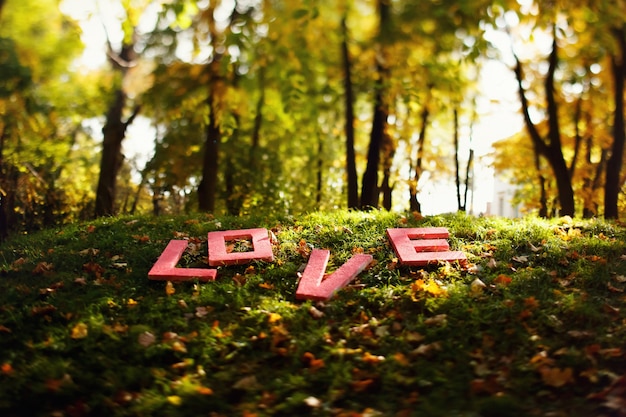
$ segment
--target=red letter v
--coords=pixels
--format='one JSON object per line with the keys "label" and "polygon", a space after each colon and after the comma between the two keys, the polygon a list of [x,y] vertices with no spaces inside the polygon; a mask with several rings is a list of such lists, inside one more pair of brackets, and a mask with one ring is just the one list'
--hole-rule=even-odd
{"label": "red letter v", "polygon": [[332,297],[333,293],[337,290],[345,286],[367,267],[373,258],[371,255],[358,254],[352,257],[344,264],[332,274],[324,279],[324,275],[330,254],[330,251],[326,250],[314,249],[311,253],[309,260],[300,280],[296,293],[296,299],[326,300]]}

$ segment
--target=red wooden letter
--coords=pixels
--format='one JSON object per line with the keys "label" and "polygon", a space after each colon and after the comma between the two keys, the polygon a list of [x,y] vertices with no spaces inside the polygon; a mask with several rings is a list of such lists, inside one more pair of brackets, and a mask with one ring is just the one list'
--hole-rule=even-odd
{"label": "red wooden letter", "polygon": [[[261,228],[250,229],[208,232],[208,261],[210,266],[218,266],[240,264],[246,263],[255,260],[261,260],[269,262],[273,262],[273,253],[267,229]],[[237,239],[252,239],[253,250],[246,252],[227,252],[226,241]]]}
{"label": "red wooden letter", "polygon": [[448,230],[443,227],[432,227],[430,228],[399,228],[387,229],[387,233],[396,254],[402,264],[414,266],[422,266],[441,261],[459,261],[462,263],[466,262],[466,257],[464,253],[460,251],[449,251],[449,245],[445,239],[449,236]]}
{"label": "red wooden letter", "polygon": [[171,240],[156,262],[151,269],[148,274],[149,279],[156,280],[185,281],[195,279],[202,281],[210,281],[215,280],[217,273],[217,269],[183,268],[176,268],[177,264],[188,245],[188,242],[184,240]]}
{"label": "red wooden letter", "polygon": [[309,260],[300,280],[296,293],[296,299],[326,300],[332,297],[333,293],[346,285],[352,280],[369,265],[373,258],[371,255],[359,254],[353,256],[344,264],[332,274],[324,279],[324,275],[330,254],[328,250],[315,249],[311,252]]}

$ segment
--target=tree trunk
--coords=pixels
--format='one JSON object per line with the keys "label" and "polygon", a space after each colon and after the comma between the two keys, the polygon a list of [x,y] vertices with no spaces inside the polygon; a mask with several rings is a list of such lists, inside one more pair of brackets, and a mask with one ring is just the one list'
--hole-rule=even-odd
{"label": "tree trunk", "polygon": [[216,5],[212,1],[206,14],[211,42],[211,46],[214,54],[211,61],[207,66],[209,77],[208,85],[209,93],[207,100],[209,115],[209,120],[205,130],[206,137],[204,147],[204,153],[202,171],[202,179],[198,187],[199,211],[213,212],[215,208],[219,168],[219,155],[222,135],[217,116],[218,107],[221,101],[221,96],[225,87],[220,68],[223,52],[218,52],[221,48],[219,43],[223,35],[217,28],[215,18],[215,11]]}
{"label": "tree trunk", "polygon": [[384,135],[383,150],[383,179],[381,184],[382,202],[382,207],[389,211],[392,209],[392,194],[394,187],[391,183],[391,170],[396,151],[396,144],[389,134],[385,133]]}
{"label": "tree trunk", "polygon": [[608,219],[617,219],[619,214],[618,209],[618,199],[621,185],[620,178],[620,174],[623,162],[624,147],[626,140],[624,113],[624,94],[626,71],[626,34],[623,27],[614,31],[619,47],[619,51],[612,56],[611,63],[614,82],[614,97],[615,105],[613,129],[613,142],[610,155],[606,165],[605,180],[604,217]]}
{"label": "tree trunk", "polygon": [[[214,97],[209,97],[209,122],[206,129],[206,138],[204,148],[204,153],[202,171],[202,179],[198,187],[199,208],[201,211],[212,212],[215,210],[216,194],[218,179],[219,153],[221,141],[221,132],[216,119]],[[216,94],[211,90],[211,95]]]}
{"label": "tree trunk", "polygon": [[538,215],[543,218],[548,218],[548,206],[547,202],[548,200],[547,195],[546,184],[546,180],[542,172],[541,161],[541,155],[535,149],[534,155],[534,159],[535,167],[537,174],[537,179],[539,183],[540,194],[539,203],[540,205]]}
{"label": "tree trunk", "polygon": [[105,124],[102,130],[103,134],[103,142],[101,159],[100,164],[100,172],[96,195],[95,213],[96,217],[105,216],[111,216],[115,214],[114,207],[116,192],[116,181],[118,173],[123,161],[123,156],[121,152],[121,145],[125,136],[126,126],[122,119],[122,114],[126,100],[126,96],[121,88],[116,92],[114,100],[108,111]]}
{"label": "tree trunk", "polygon": [[344,73],[345,120],[346,150],[346,163],[348,208],[353,209],[359,207],[358,182],[354,144],[355,139],[354,126],[354,95],[351,74],[351,62],[348,45],[348,34],[346,20],[346,15],[341,20],[342,34],[342,50]]}
{"label": "tree trunk", "polygon": [[455,158],[455,179],[457,202],[457,207],[459,211],[466,211],[465,202],[462,201],[461,196],[461,186],[460,171],[459,150],[460,146],[459,141],[459,129],[458,112],[458,108],[455,104],[453,111],[453,122],[454,126],[453,133],[454,140]]}
{"label": "tree trunk", "polygon": [[323,134],[322,136],[318,130],[318,140],[317,155],[316,190],[316,207],[320,210],[323,196],[323,171],[324,157]]}
{"label": "tree trunk", "polygon": [[380,50],[376,58],[376,64],[377,80],[375,84],[374,105],[374,110],[371,134],[367,157],[367,165],[362,179],[361,198],[360,209],[378,208],[379,199],[378,172],[380,162],[381,150],[386,132],[389,109],[385,94],[387,90],[387,83],[389,79],[389,70],[387,67],[385,52],[385,34],[389,23],[390,5],[388,1],[384,0],[378,0],[379,22],[379,35],[378,46]]}
{"label": "tree trunk", "polygon": [[558,191],[560,207],[560,214],[563,215],[575,216],[575,205],[574,194],[569,169],[563,156],[561,140],[558,110],[555,95],[554,75],[558,64],[558,53],[556,33],[556,27],[554,27],[553,34],[553,38],[552,51],[549,58],[549,68],[545,83],[545,89],[548,115],[549,133],[549,143],[547,147],[547,156],[555,176]]}
{"label": "tree trunk", "polygon": [[127,102],[127,96],[123,86],[128,70],[135,64],[136,54],[134,50],[136,33],[133,33],[131,43],[123,44],[119,52],[114,51],[110,41],[107,36],[107,52],[110,64],[121,76],[119,86],[107,111],[105,124],[102,129],[103,135],[103,142],[99,178],[96,192],[95,217],[106,216],[115,215],[116,182],[118,174],[123,162],[121,147],[128,127],[140,111],[140,107],[136,106],[132,114],[127,120],[123,122],[123,112]]}
{"label": "tree trunk", "polygon": [[[6,193],[3,189],[4,177],[3,155],[4,149],[4,145],[7,134],[4,127],[0,133],[0,243],[8,236],[8,224],[5,200],[6,200]],[[0,3],[0,9],[2,4]]]}
{"label": "tree trunk", "polygon": [[425,148],[426,135],[430,112],[429,113],[430,91],[431,87],[429,85],[428,95],[426,100],[424,103],[421,115],[421,124],[417,147],[417,155],[414,170],[414,176],[410,183],[409,191],[410,195],[409,202],[411,211],[421,212],[421,204],[417,198],[417,191],[422,172],[424,148]]}
{"label": "tree trunk", "polygon": [[568,168],[563,156],[559,129],[558,110],[554,94],[554,75],[558,62],[558,54],[556,36],[553,36],[553,48],[549,58],[549,67],[544,86],[545,88],[549,130],[547,143],[541,136],[530,117],[528,102],[523,84],[523,75],[522,66],[519,58],[515,56],[516,63],[515,72],[525,125],[533,143],[535,152],[546,157],[550,165],[556,180],[560,206],[560,214],[573,216],[575,212],[574,194]]}

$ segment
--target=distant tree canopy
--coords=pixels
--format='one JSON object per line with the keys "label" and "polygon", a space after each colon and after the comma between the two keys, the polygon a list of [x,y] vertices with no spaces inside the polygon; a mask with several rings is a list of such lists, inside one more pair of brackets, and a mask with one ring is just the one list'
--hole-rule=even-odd
{"label": "distant tree canopy", "polygon": [[[478,82],[484,65],[493,60],[504,62],[518,85],[517,95],[526,128],[494,149],[494,169],[518,185],[518,200],[543,216],[558,214],[616,217],[624,214],[624,79],[626,75],[626,15],[619,5],[583,0],[574,2],[493,0],[424,2],[409,0],[150,1],[94,0],[80,2],[87,12],[64,16],[56,0],[0,2],[0,233],[37,228],[95,216],[145,212],[157,214],[196,211],[240,215],[261,210],[296,214],[306,211],[341,207],[421,210],[426,197],[422,190],[435,183],[455,185],[458,210],[470,210],[476,145],[493,139],[473,134],[485,108]],[[80,22],[102,27],[106,40],[101,51],[105,64],[97,69],[83,65]],[[131,128],[139,120],[150,127],[141,137],[146,164],[130,159],[123,151]]]}

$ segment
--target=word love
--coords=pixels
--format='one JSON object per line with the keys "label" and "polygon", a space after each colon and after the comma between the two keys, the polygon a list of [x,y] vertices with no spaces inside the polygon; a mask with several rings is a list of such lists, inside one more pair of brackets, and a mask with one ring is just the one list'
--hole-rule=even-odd
{"label": "word love", "polygon": [[[466,263],[466,257],[462,251],[450,251],[448,242],[444,240],[450,236],[446,227],[430,227],[428,228],[387,228],[387,235],[401,264],[412,266],[423,266],[441,261]],[[222,266],[235,265],[258,261],[272,262],[274,258],[272,248],[267,229],[261,228],[208,232],[208,266]],[[370,254],[356,254],[332,274],[324,276],[330,255],[330,250],[313,249],[300,279],[296,293],[296,299],[326,300],[332,297],[334,292],[344,287],[368,266],[374,260]],[[188,244],[187,240],[171,240],[149,272],[148,279],[175,281],[197,280],[206,282],[215,280],[217,276],[217,269],[190,268],[179,268],[177,265]],[[246,240],[251,242],[252,249],[244,252],[228,251],[227,242]]]}

